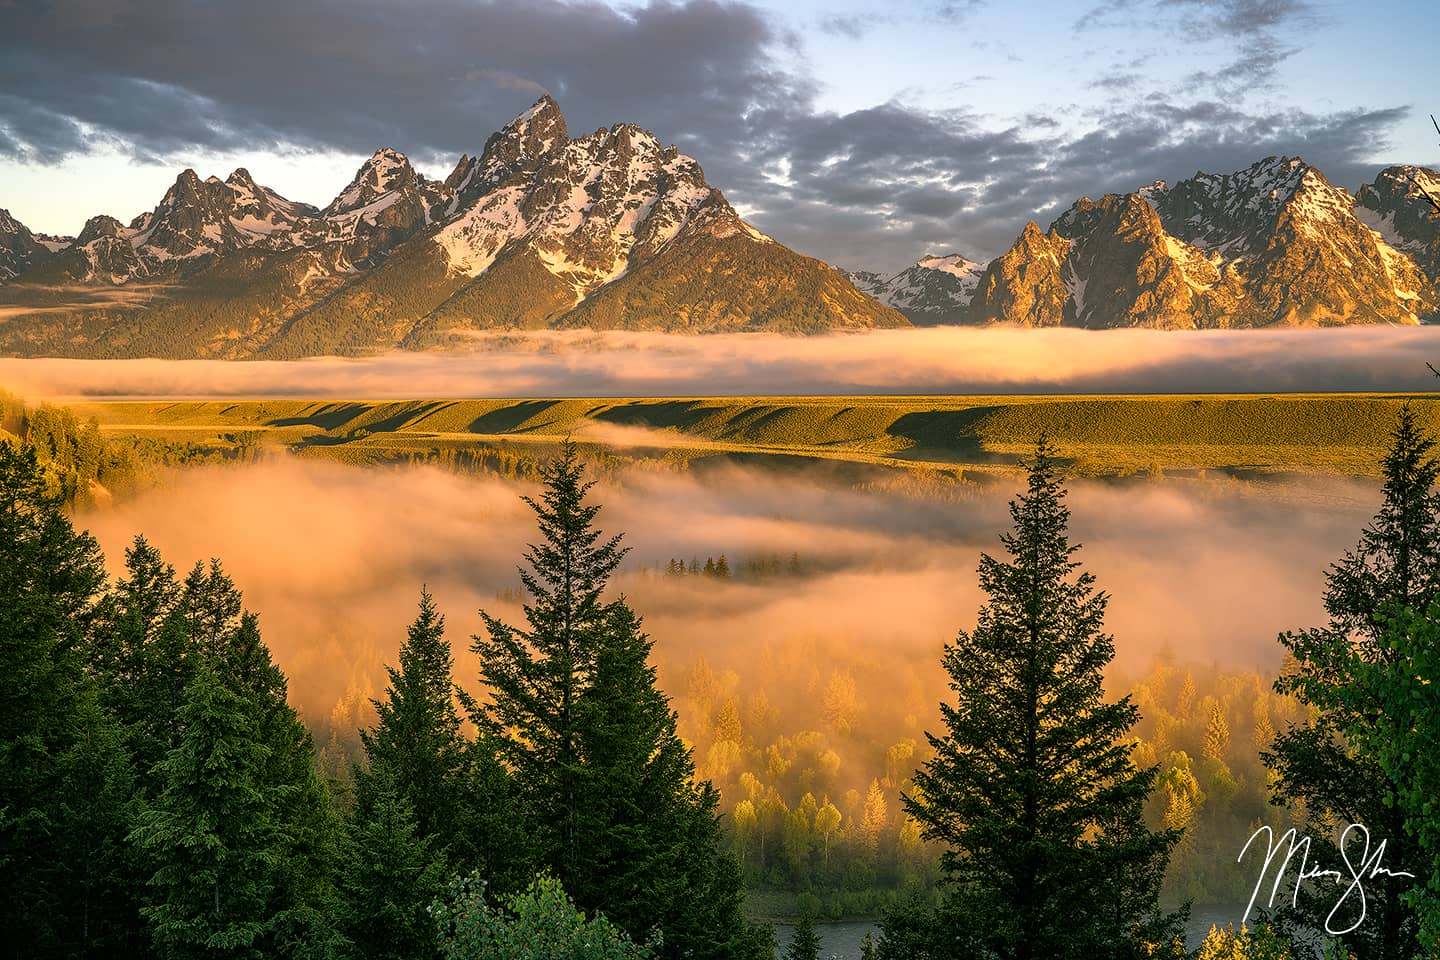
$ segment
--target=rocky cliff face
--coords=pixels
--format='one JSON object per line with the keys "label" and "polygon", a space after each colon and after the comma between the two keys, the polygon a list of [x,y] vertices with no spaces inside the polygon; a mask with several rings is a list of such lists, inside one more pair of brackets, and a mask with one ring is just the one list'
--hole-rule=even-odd
{"label": "rocky cliff face", "polygon": [[48,255],[50,251],[26,226],[11,216],[8,210],[0,209],[0,282],[10,279],[26,271]]}
{"label": "rocky cliff face", "polygon": [[1043,233],[1031,223],[1008,252],[989,265],[970,307],[971,322],[1046,326],[1187,328],[1372,323],[1415,323],[1434,314],[1440,304],[1435,240],[1440,219],[1415,183],[1436,176],[1430,171],[1394,167],[1354,196],[1330,184],[1320,171],[1298,159],[1279,156],[1228,175],[1201,174],[1171,186],[1159,182],[1130,194],[1080,199]]}
{"label": "rocky cliff face", "polygon": [[989,264],[979,283],[971,305],[972,322],[990,322],[1033,327],[1058,326],[1062,321],[1071,294],[1062,273],[1071,243],[1052,230],[1047,235],[1032,221],[1026,224],[1017,240],[1007,252]]}
{"label": "rocky cliff face", "polygon": [[1440,207],[1440,173],[1416,166],[1398,166],[1383,170],[1373,183],[1362,186],[1357,195],[1356,216],[1390,247],[1412,258],[1430,279],[1440,278]]}

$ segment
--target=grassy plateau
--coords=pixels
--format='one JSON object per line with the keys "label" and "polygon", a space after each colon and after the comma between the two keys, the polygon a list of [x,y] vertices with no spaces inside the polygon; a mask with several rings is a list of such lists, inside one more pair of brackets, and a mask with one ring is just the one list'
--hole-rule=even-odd
{"label": "grassy plateau", "polygon": [[1440,428],[1440,398],[1426,394],[1046,396],[1040,397],[780,397],[637,399],[480,399],[385,401],[241,400],[69,402],[80,418],[96,418],[106,435],[139,443],[287,448],[300,455],[360,464],[390,462],[463,450],[534,450],[568,437],[634,458],[688,463],[713,457],[783,464],[819,460],[900,468],[938,470],[977,481],[1011,474],[1042,432],[1052,439],[1076,476],[1119,477],[1145,473],[1184,477],[1212,473],[1239,479],[1278,480],[1297,475],[1373,477],[1399,407],[1409,401],[1432,429]]}

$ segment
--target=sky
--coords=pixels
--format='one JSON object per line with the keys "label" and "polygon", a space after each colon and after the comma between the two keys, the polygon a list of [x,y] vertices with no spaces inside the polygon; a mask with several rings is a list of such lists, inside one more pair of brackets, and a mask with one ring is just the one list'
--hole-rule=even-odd
{"label": "sky", "polygon": [[620,122],[636,122],[698,159],[710,181],[757,227],[802,252],[848,267],[895,270],[929,252],[960,252],[980,260],[1004,252],[1028,218],[1046,226],[1076,199],[1206,172],[1230,172],[1273,154],[1299,155],[1352,191],[1392,162],[1440,166],[1440,140],[1428,117],[1440,110],[1440,8],[1432,2],[1325,3],[1314,0],[1085,0],[1081,2],[712,2],[603,3],[526,0],[0,0],[0,206],[36,231],[73,235],[95,213],[130,219],[155,205],[182,168],[223,177],[239,165],[285,196],[322,206],[343,188],[364,158],[382,145],[402,150],[428,176],[445,176],[462,152],[479,153],[489,135],[547,91],[558,100],[573,136]]}

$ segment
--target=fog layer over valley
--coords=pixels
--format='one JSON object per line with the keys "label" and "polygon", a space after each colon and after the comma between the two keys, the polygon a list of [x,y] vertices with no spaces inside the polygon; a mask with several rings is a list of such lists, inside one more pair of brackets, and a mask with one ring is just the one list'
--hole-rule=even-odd
{"label": "fog layer over valley", "polygon": [[1425,364],[1440,355],[1440,330],[1429,327],[1168,332],[1144,330],[1085,331],[1068,329],[950,328],[837,334],[800,338],[755,333],[686,337],[652,333],[529,332],[475,334],[473,353],[450,354],[400,352],[362,359],[322,358],[298,361],[0,359],[0,381],[30,397],[272,397],[362,398],[579,396],[583,397],[1001,393],[1182,393],[1430,390],[1434,381]]}
{"label": "fog layer over valley", "polygon": [[[861,711],[851,735],[880,742],[921,733],[944,690],[938,662],[942,644],[972,622],[981,598],[974,571],[981,550],[998,551],[1009,488],[855,486],[812,470],[781,473],[729,465],[690,472],[630,467],[595,486],[603,529],[624,534],[632,550],[613,586],[628,595],[655,640],[661,678],[687,726],[686,684],[702,659],[744,695],[762,690],[794,729],[821,729],[827,684],[838,674],[853,678]],[[363,469],[281,456],[250,464],[177,470],[158,488],[79,515],[117,569],[129,541],[141,532],[182,572],[194,561],[218,556],[260,616],[264,637],[291,680],[291,699],[311,718],[326,718],[338,701],[378,695],[424,583],[447,616],[463,685],[472,685],[476,665],[465,650],[480,608],[519,620],[517,562],[535,534],[524,483],[456,475],[428,467]],[[1379,497],[1374,487],[1335,481],[1322,486],[1255,487],[1228,481],[1138,480],[1121,484],[1073,483],[1070,501],[1082,560],[1113,598],[1107,623],[1118,639],[1116,670],[1130,675],[1164,652],[1179,661],[1272,671],[1280,665],[1276,632],[1320,621],[1323,568],[1354,542]],[[703,561],[726,556],[730,577],[667,575],[671,560]]]}

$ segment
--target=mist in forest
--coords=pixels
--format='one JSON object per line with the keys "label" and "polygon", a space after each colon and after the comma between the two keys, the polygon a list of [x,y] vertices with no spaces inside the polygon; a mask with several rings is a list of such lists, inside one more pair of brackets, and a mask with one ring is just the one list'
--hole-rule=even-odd
{"label": "mist in forest", "polygon": [[[880,743],[922,735],[946,689],[938,662],[944,643],[973,622],[982,599],[974,573],[981,551],[999,551],[1011,486],[890,489],[849,485],[827,475],[726,466],[693,473],[632,468],[596,485],[590,495],[604,505],[597,523],[632,548],[612,586],[641,613],[655,646],[661,684],[674,698],[686,731],[708,723],[686,707],[697,683],[742,705],[761,690],[769,703],[758,706],[790,730],[834,728],[834,709],[850,710],[845,735]],[[535,489],[526,483],[456,475],[428,467],[359,469],[278,455],[254,464],[186,468],[168,475],[160,487],[79,515],[119,573],[127,543],[142,532],[182,574],[195,561],[218,556],[260,618],[265,639],[291,680],[291,698],[307,716],[326,718],[340,701],[378,695],[425,584],[447,617],[461,684],[473,687],[477,667],[467,648],[482,608],[508,619],[520,619],[517,565],[535,533],[532,514],[519,498]],[[1078,557],[1111,597],[1108,625],[1116,639],[1118,672],[1139,671],[1161,653],[1181,662],[1273,671],[1281,661],[1276,632],[1320,622],[1324,568],[1354,543],[1378,500],[1378,489],[1356,483],[1258,490],[1245,484],[1145,480],[1123,485],[1072,482],[1069,499]],[[667,574],[674,560],[700,565],[725,555],[731,577]]]}

